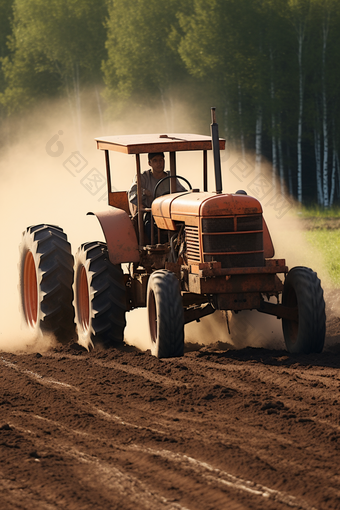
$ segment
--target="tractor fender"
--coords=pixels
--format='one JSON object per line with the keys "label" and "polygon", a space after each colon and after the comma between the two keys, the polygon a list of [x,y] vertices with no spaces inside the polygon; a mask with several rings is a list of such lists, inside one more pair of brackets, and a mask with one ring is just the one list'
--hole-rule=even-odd
{"label": "tractor fender", "polygon": [[273,258],[275,253],[273,243],[271,238],[267,224],[264,218],[263,219],[263,236],[264,256],[266,258]]}
{"label": "tractor fender", "polygon": [[117,264],[133,262],[139,262],[140,258],[136,233],[131,220],[128,214],[124,210],[113,207],[109,210],[96,213],[90,212],[86,214],[95,215],[98,219],[102,228],[105,237],[109,255],[109,259],[112,264]]}

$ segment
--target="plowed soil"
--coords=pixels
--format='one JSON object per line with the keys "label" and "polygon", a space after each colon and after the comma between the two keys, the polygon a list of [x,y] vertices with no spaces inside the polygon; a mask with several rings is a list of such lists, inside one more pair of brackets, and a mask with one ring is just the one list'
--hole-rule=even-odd
{"label": "plowed soil", "polygon": [[132,347],[90,353],[74,346],[61,346],[44,353],[3,353],[0,357],[0,454],[0,509],[98,509],[143,510],[176,509],[181,510],[236,509],[277,510],[289,508],[306,509],[340,509],[339,455],[340,451],[340,391],[339,318],[332,314],[328,319],[326,346],[322,355],[291,356],[284,350],[269,350],[258,348],[231,349],[217,345],[193,350],[188,346],[183,358],[157,359]]}

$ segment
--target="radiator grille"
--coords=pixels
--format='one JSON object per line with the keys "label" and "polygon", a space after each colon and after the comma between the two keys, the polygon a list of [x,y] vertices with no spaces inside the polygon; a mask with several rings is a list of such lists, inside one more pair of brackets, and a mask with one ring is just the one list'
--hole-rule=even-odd
{"label": "radiator grille", "polygon": [[261,251],[263,248],[263,236],[262,232],[249,232],[246,234],[235,233],[215,235],[203,235],[203,249],[204,253],[227,252],[246,252]]}
{"label": "radiator grille", "polygon": [[203,259],[201,260],[199,240],[199,232],[197,227],[187,226],[185,228],[188,260],[202,262],[219,261],[223,268],[238,267],[256,267],[264,265],[263,239],[262,214],[253,215],[230,217],[202,218],[202,241]]}
{"label": "radiator grille", "polygon": [[222,267],[226,268],[233,267],[255,267],[264,265],[262,214],[255,215],[237,216],[234,218],[202,218],[203,260],[205,262],[216,261],[221,262]]}
{"label": "radiator grille", "polygon": [[258,230],[262,231],[262,215],[255,215],[251,216],[243,216],[237,217],[237,231],[253,231]]}
{"label": "radiator grille", "polygon": [[198,227],[192,226],[185,226],[185,231],[186,245],[187,255],[188,259],[195,261],[200,262],[200,258],[199,239]]}
{"label": "radiator grille", "polygon": [[229,217],[225,218],[202,218],[202,233],[219,232],[234,232],[234,217]]}

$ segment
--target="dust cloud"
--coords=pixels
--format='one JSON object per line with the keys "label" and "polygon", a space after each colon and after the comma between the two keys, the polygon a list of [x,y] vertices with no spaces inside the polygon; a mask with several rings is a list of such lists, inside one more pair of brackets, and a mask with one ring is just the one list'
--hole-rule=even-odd
{"label": "dust cloud", "polygon": [[81,182],[82,175],[72,172],[72,158],[83,157],[83,164],[87,163],[85,173],[94,167],[100,168],[97,154],[91,150],[94,144],[92,135],[89,148],[80,152],[77,146],[72,121],[67,117],[64,104],[54,104],[30,113],[28,117],[12,120],[2,139],[7,142],[2,148],[0,159],[1,177],[0,202],[2,249],[0,255],[2,274],[0,301],[0,349],[6,351],[26,349],[42,350],[49,347],[54,340],[50,338],[34,338],[28,330],[21,328],[21,318],[19,311],[18,276],[19,248],[22,232],[30,225],[45,223],[57,225],[63,228],[74,248],[88,239],[86,235],[102,240],[102,234],[85,214],[92,207],[98,209],[103,208],[104,202],[98,202],[98,196],[93,197]]}
{"label": "dust cloud", "polygon": [[[85,216],[88,211],[96,212],[107,209],[107,199],[104,154],[96,149],[94,137],[127,133],[158,132],[170,132],[161,112],[141,111],[137,118],[132,112],[122,120],[114,123],[104,119],[94,107],[82,110],[81,132],[77,127],[66,102],[57,101],[49,104],[42,104],[28,115],[10,121],[8,128],[4,127],[2,139],[6,141],[0,152],[1,183],[0,196],[1,231],[2,247],[0,258],[2,273],[0,300],[0,351],[43,351],[54,345],[54,338],[35,338],[22,328],[19,310],[18,274],[19,248],[22,232],[30,225],[48,223],[62,227],[66,233],[74,254],[81,243],[89,241],[105,241],[98,220],[93,216]],[[255,312],[242,312],[230,318],[231,335],[228,331],[226,320],[218,313],[185,327],[187,341],[206,344],[217,342],[226,342],[239,348],[248,345],[274,347],[283,345],[280,320]],[[264,212],[276,249],[276,256],[286,258],[289,265],[310,265],[322,273],[322,260],[311,260],[311,254],[303,240],[293,204],[289,203],[289,207],[283,216],[274,199],[264,202]],[[221,153],[224,192],[234,192],[242,187],[251,195],[256,175],[251,155],[245,164],[240,155],[226,151]],[[149,336],[145,308],[127,313],[126,341],[143,350],[149,348]],[[128,189],[134,176],[135,168],[135,157],[114,153],[111,158],[112,184],[116,190]],[[197,153],[178,154],[177,172],[190,180],[193,187],[202,189],[202,155]],[[190,115],[181,116],[180,112],[185,112],[186,108],[179,104],[174,116],[176,121],[175,132],[197,132],[194,120],[190,121]],[[213,162],[209,154],[209,190],[214,190]],[[261,175],[271,183],[270,165],[261,165]],[[146,156],[141,156],[142,171],[148,168]],[[96,185],[91,184],[92,175],[97,175]],[[275,183],[273,198],[280,186]],[[207,112],[207,132],[211,121]]]}
{"label": "dust cloud", "polygon": [[[128,133],[138,133],[169,132],[170,130],[162,111],[144,109],[137,112],[134,108],[122,115],[120,120],[113,122],[103,116],[91,91],[83,100],[81,126],[67,101],[58,101],[41,104],[27,115],[8,120],[1,127],[0,166],[1,183],[0,192],[1,235],[2,245],[0,260],[2,271],[0,301],[0,351],[32,350],[41,351],[53,346],[54,338],[36,338],[22,326],[22,320],[19,311],[18,272],[19,250],[22,233],[28,226],[44,223],[60,226],[67,235],[74,254],[82,243],[90,241],[105,241],[97,217],[85,215],[90,211],[97,212],[108,209],[104,153],[96,149],[95,137]],[[129,189],[135,173],[135,157],[113,153],[111,160],[112,184],[115,190]],[[128,314],[127,341],[131,339],[142,348],[148,348],[148,331],[145,318],[145,310],[137,310]],[[186,108],[179,103],[173,108],[178,132],[192,132],[193,127],[189,122],[190,117]],[[148,168],[146,154],[141,156],[142,171]],[[96,186],[92,183],[96,176]]]}

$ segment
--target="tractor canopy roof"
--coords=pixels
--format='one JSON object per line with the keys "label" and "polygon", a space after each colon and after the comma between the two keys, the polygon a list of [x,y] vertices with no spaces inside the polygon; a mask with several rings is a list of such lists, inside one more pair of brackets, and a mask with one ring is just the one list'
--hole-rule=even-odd
{"label": "tractor canopy roof", "polygon": [[[169,133],[167,134],[141,134],[129,135],[107,136],[96,138],[97,145],[97,149],[102,150],[109,150],[129,154],[135,154],[161,152],[191,151],[204,150],[212,150],[212,144],[211,137],[203,135],[182,133]],[[219,145],[220,150],[225,150],[225,140],[220,138]]]}

